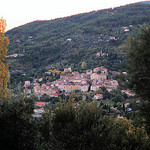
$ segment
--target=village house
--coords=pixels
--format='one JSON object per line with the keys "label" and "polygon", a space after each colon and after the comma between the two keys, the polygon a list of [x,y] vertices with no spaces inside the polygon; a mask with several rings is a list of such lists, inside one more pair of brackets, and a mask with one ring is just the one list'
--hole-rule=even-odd
{"label": "village house", "polygon": [[79,83],[83,80],[82,79],[78,77],[73,77],[75,78],[71,78],[70,77],[69,82]]}
{"label": "village house", "polygon": [[34,86],[39,85],[41,85],[37,82],[34,82],[33,84]]}
{"label": "village house", "polygon": [[96,80],[99,79],[99,75],[97,73],[93,73],[90,77],[92,80]]}
{"label": "village house", "polygon": [[104,85],[106,87],[112,86],[111,85],[111,84],[110,80],[105,80]]}
{"label": "village house", "polygon": [[52,73],[48,71],[44,73],[50,75]]}
{"label": "village house", "polygon": [[100,57],[101,53],[99,52],[95,55],[99,57]]}
{"label": "village house", "polygon": [[118,110],[117,107],[113,107],[113,106],[109,108],[113,111],[117,111]]}
{"label": "village house", "polygon": [[125,108],[129,107],[130,104],[129,103],[125,103],[124,106]]}
{"label": "village house", "polygon": [[67,85],[66,83],[63,87],[63,91],[68,92],[66,93],[70,93],[74,90],[78,90],[78,85],[73,84],[69,83]]}
{"label": "village house", "polygon": [[14,58],[18,57],[18,54],[13,54],[11,55],[6,56],[9,57],[16,57]]}
{"label": "village house", "polygon": [[80,83],[83,84],[88,84],[89,82],[89,80],[87,79],[83,79],[83,81],[82,79]]}
{"label": "village house", "polygon": [[117,89],[119,85],[117,80],[110,80],[111,85],[113,89]]}
{"label": "village house", "polygon": [[42,82],[43,80],[43,78],[41,78],[37,81]]}
{"label": "village house", "polygon": [[59,89],[55,87],[56,88],[54,88],[50,86],[48,86],[44,84],[42,84],[41,91],[41,95],[44,95],[45,94],[49,96],[50,97],[58,97],[59,93]]}
{"label": "village house", "polygon": [[56,87],[62,92],[64,92],[64,83],[59,83],[59,85],[58,83]]}
{"label": "village house", "polygon": [[66,68],[65,67],[64,72],[69,73],[67,72],[72,72],[72,69],[70,68]]}
{"label": "village house", "polygon": [[109,92],[113,90],[118,88],[118,84],[119,85],[117,80],[106,80],[104,83],[104,85]]}
{"label": "village house", "polygon": [[98,57],[103,57],[104,56],[109,54],[107,54],[102,52],[102,50],[95,55]]}
{"label": "village house", "polygon": [[125,93],[129,96],[135,96],[135,94],[130,91],[132,90],[122,90],[121,93]]}
{"label": "village house", "polygon": [[35,102],[35,106],[41,107],[45,107],[46,103],[47,102]]}
{"label": "village house", "polygon": [[81,90],[83,92],[88,92],[89,88],[90,85],[88,84],[82,84],[78,86],[78,90]]}
{"label": "village house", "polygon": [[24,93],[28,95],[32,94],[32,89],[30,88],[25,88],[24,91]]}
{"label": "village house", "polygon": [[86,100],[87,96],[83,94],[82,96],[82,100]]}
{"label": "village house", "polygon": [[98,73],[93,73],[91,76],[91,78],[92,80],[103,81],[107,79],[107,75],[104,73],[96,74]]}
{"label": "village house", "polygon": [[93,71],[95,73],[99,72],[100,70],[101,72],[100,67],[96,67],[98,68],[94,68]]}
{"label": "village house", "polygon": [[103,94],[96,94],[93,98],[93,99],[98,100],[102,100],[103,98]]}
{"label": "village house", "polygon": [[24,87],[29,87],[31,83],[29,82],[31,81],[25,81]]}
{"label": "village house", "polygon": [[68,75],[60,75],[60,79],[69,79],[71,77]]}
{"label": "village house", "polygon": [[110,86],[105,88],[108,90],[106,91],[110,92],[114,89]]}
{"label": "village house", "polygon": [[28,95],[30,95],[32,92],[30,85],[31,85],[30,81],[25,81],[24,88],[24,93]]}
{"label": "village house", "polygon": [[67,41],[71,42],[72,40],[73,39],[69,38],[65,41]]}
{"label": "village house", "polygon": [[44,94],[49,96],[50,97],[58,97],[59,93],[59,89],[55,87],[56,88],[54,88],[50,86],[48,86],[44,84],[41,85],[43,86],[38,85],[34,86],[33,90],[33,94],[39,97],[43,96]]}
{"label": "village house", "polygon": [[117,118],[121,119],[125,118],[119,114],[118,113]]}
{"label": "village house", "polygon": [[71,73],[75,76],[78,75],[80,75],[78,71],[75,71]]}
{"label": "village house", "polygon": [[96,73],[100,72],[103,73],[108,74],[108,69],[103,66],[95,68],[94,67],[93,72]]}
{"label": "village house", "polygon": [[122,72],[122,74],[127,76],[128,73],[126,72]]}
{"label": "village house", "polygon": [[103,53],[101,50],[100,55],[101,57],[105,56],[109,56],[108,55],[107,53]]}
{"label": "village house", "polygon": [[109,36],[108,39],[109,40],[118,40],[113,36]]}
{"label": "village house", "polygon": [[81,74],[81,79],[90,79],[90,75],[88,75],[84,73]]}
{"label": "village house", "polygon": [[57,79],[59,80],[52,81],[51,84],[52,87],[59,86],[57,85],[64,83],[62,82],[66,82],[66,80],[64,79]]}
{"label": "village house", "polygon": [[88,75],[92,75],[93,71],[89,69],[87,70],[86,71],[87,76]]}
{"label": "village house", "polygon": [[115,71],[110,71],[108,72],[112,73],[113,76],[120,75],[122,73]]}
{"label": "village house", "polygon": [[91,89],[92,91],[96,91],[100,88],[98,87],[103,87],[104,85],[104,83],[103,82],[99,82],[91,85]]}
{"label": "village house", "polygon": [[131,31],[128,29],[124,29],[124,33],[125,32]]}
{"label": "village house", "polygon": [[140,102],[139,98],[137,101],[136,99],[136,103],[140,103]]}
{"label": "village house", "polygon": [[38,97],[40,96],[40,86],[39,85],[35,85],[33,88],[33,94]]}

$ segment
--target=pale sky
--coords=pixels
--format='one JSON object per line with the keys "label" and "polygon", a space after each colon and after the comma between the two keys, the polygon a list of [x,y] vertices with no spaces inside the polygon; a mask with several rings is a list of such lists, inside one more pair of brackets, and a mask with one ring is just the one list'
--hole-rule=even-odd
{"label": "pale sky", "polygon": [[[0,4],[1,5],[0,12],[0,17],[3,17],[7,22],[7,26],[6,30],[8,30],[15,27],[37,20],[49,20],[66,16],[68,16],[81,13],[88,12],[95,10],[98,10],[106,8],[117,7],[117,6],[143,1],[141,0],[3,0]],[[142,0],[145,1],[147,0]]]}

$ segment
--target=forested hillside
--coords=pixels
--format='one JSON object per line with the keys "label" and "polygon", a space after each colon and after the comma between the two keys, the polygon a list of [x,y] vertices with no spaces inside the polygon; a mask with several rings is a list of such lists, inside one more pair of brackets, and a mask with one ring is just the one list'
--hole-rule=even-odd
{"label": "forested hillside", "polygon": [[141,3],[150,4],[150,1],[145,1]]}
{"label": "forested hillside", "polygon": [[19,70],[23,72],[33,71],[45,69],[49,66],[59,66],[59,69],[64,68],[64,66],[70,66],[75,70],[79,70],[82,62],[85,61],[89,69],[98,66],[103,65],[109,69],[114,70],[118,70],[126,67],[126,61],[125,56],[126,52],[125,47],[125,41],[129,35],[136,34],[139,29],[141,25],[150,23],[150,5],[139,3],[136,4],[128,5],[112,9],[108,9],[86,13],[58,19],[46,21],[35,21],[19,27],[15,28],[11,30],[6,33],[10,40],[8,57],[10,64],[10,70]]}

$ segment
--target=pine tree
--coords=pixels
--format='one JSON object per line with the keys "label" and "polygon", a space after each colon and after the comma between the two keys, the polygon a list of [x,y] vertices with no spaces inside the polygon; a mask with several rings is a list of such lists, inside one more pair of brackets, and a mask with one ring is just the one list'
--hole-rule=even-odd
{"label": "pine tree", "polygon": [[7,48],[7,47],[9,43],[9,42],[8,38],[4,36],[4,34],[6,26],[6,19],[5,21],[2,17],[0,20],[0,95],[1,97],[5,97],[7,96],[8,88],[7,90],[8,74],[8,64],[6,60]]}

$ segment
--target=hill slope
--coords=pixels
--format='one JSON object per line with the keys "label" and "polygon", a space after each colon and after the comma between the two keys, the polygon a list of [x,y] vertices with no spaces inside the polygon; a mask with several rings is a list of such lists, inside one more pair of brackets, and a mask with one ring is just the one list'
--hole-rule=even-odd
{"label": "hill slope", "polygon": [[141,3],[150,4],[150,1],[145,1]]}
{"label": "hill slope", "polygon": [[11,70],[16,69],[29,72],[27,71],[42,69],[48,66],[59,66],[60,68],[66,66],[71,66],[76,69],[80,68],[81,62],[85,60],[88,65],[88,68],[92,68],[96,66],[103,65],[110,69],[115,70],[125,67],[125,47],[124,43],[127,38],[130,34],[136,34],[142,24],[145,23],[150,24],[150,5],[138,3],[117,8],[113,9],[108,9],[81,14],[63,18],[47,21],[35,21],[11,30],[6,33],[9,37],[10,41],[9,50],[9,55],[16,54],[17,57],[11,56],[8,58],[10,62]]}

